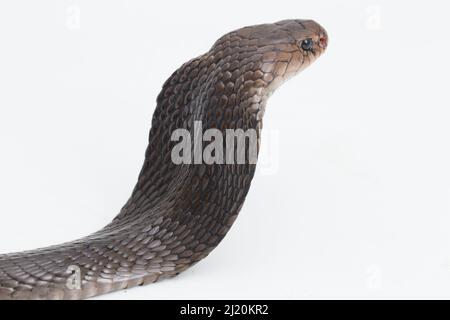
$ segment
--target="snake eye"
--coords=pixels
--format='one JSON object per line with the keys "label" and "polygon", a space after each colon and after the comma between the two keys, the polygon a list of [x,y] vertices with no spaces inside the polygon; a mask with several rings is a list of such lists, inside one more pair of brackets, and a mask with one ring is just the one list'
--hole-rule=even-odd
{"label": "snake eye", "polygon": [[308,51],[312,50],[313,46],[313,40],[310,38],[306,39],[304,39],[301,43],[301,47],[303,50]]}

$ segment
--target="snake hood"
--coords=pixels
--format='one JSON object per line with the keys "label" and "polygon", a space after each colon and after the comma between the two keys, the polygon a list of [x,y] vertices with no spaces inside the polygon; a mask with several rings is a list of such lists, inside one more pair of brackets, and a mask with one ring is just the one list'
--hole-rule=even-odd
{"label": "snake hood", "polygon": [[172,159],[175,142],[173,133],[180,129],[191,132],[197,121],[201,121],[205,129],[215,128],[216,132],[225,132],[230,129],[255,130],[259,142],[265,103],[269,95],[283,82],[311,64],[325,50],[328,40],[325,30],[312,20],[286,20],[275,23],[246,27],[232,32],[220,38],[207,53],[184,64],[169,77],[158,96],[143,166],[131,196],[118,215],[102,230],[78,240],[46,248],[18,253],[0,255],[0,299],[81,299],[174,277],[207,256],[220,242],[231,227],[243,205],[255,172],[256,163],[227,163],[216,161],[210,164],[201,161],[193,164],[177,163]]}

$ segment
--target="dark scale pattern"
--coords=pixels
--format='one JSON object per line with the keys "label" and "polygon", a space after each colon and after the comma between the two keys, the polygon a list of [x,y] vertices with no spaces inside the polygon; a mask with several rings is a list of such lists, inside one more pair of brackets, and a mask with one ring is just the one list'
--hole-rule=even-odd
{"label": "dark scale pattern", "polygon": [[[0,256],[0,299],[80,299],[173,277],[207,256],[220,242],[233,224],[243,204],[255,171],[255,164],[217,164],[175,165],[171,159],[171,151],[176,142],[171,142],[171,134],[175,129],[184,128],[193,132],[194,121],[202,121],[203,129],[216,128],[225,134],[226,129],[256,129],[259,138],[267,98],[281,83],[307,66],[325,50],[326,32],[316,23],[309,20],[287,20],[276,23],[243,28],[225,35],[216,42],[209,52],[184,64],[166,81],[157,99],[157,106],[153,118],[146,158],[136,186],[129,200],[115,219],[103,229],[83,239],[53,247],[25,252]],[[67,287],[67,279],[72,273],[69,266],[77,266],[81,272],[81,288],[71,288]],[[298,43],[309,37],[315,42],[314,50],[307,52],[302,50]]]}

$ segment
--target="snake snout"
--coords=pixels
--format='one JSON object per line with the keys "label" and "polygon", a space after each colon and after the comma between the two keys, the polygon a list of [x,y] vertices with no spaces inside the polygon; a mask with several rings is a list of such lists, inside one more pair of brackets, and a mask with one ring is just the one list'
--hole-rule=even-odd
{"label": "snake snout", "polygon": [[326,34],[322,34],[319,38],[319,46],[325,49],[327,47],[328,43],[328,36]]}

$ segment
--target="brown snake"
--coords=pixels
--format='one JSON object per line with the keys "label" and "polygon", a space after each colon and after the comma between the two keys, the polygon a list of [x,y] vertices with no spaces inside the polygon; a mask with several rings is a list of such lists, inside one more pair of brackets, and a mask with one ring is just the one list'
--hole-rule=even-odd
{"label": "brown snake", "polygon": [[249,189],[256,165],[252,163],[236,164],[221,163],[207,164],[174,164],[171,155],[175,142],[170,139],[175,129],[182,128],[192,131],[195,121],[202,121],[204,129],[215,128],[223,132],[228,129],[256,130],[258,141],[267,99],[279,85],[309,65],[324,52],[328,41],[326,31],[312,20],[285,20],[275,23],[245,27],[227,34],[219,39],[208,52],[182,65],[165,83],[157,99],[157,107],[154,113],[146,157],[136,186],[129,200],[112,222],[103,229],[82,239],[56,246],[19,253],[0,255],[0,299],[82,299],[175,276],[207,256],[225,236],[239,213]]}

